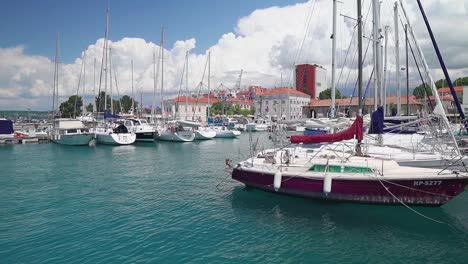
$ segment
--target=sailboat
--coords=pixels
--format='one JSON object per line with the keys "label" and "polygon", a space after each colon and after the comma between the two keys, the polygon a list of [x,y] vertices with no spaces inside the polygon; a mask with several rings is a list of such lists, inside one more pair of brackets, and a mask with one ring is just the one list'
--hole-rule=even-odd
{"label": "sailboat", "polygon": [[[364,136],[362,110],[362,28],[361,1],[358,0],[358,79],[359,109],[358,114],[352,126],[345,130],[337,133],[321,135],[291,136],[290,140],[292,144],[324,144],[318,149],[312,149],[301,146],[276,148],[260,152],[248,159],[239,163],[232,168],[232,178],[248,186],[268,191],[311,198],[363,203],[440,206],[449,201],[462,192],[468,184],[468,173],[449,169],[438,169],[400,166],[397,161],[363,155],[362,148],[362,141]],[[357,143],[351,154],[343,150],[348,147],[338,142],[355,139]]]}
{"label": "sailboat", "polygon": [[58,106],[59,102],[58,101],[59,75],[58,48],[59,44],[58,35],[57,33],[56,46],[55,63],[54,76],[53,89],[54,87],[53,96],[53,105],[52,110],[53,120],[52,127],[49,132],[49,136],[51,140],[55,143],[66,145],[73,145],[77,146],[82,145],[88,145],[93,138],[93,134],[89,133],[83,122],[77,119],[55,118],[56,112],[56,104]]}
{"label": "sailboat", "polygon": [[[169,121],[171,122],[166,122],[163,126],[158,128],[157,133],[155,138],[161,141],[184,142],[191,142],[195,140],[195,135],[193,131],[189,129],[185,129],[178,121]],[[162,27],[161,36],[160,52],[161,60],[161,86],[160,90],[161,100],[161,113],[164,121],[165,116],[165,112],[163,94],[163,90],[164,78],[163,80],[164,72],[164,30]]]}
{"label": "sailboat", "polygon": [[[113,110],[112,83],[112,71],[111,50],[108,46],[108,42],[109,14],[109,10],[107,10],[106,15],[106,26],[105,39],[103,49],[103,57],[102,59],[103,63],[101,66],[101,75],[104,70],[105,91],[107,91],[107,79],[109,76],[111,94],[110,98],[111,102],[111,113],[107,113],[107,103],[105,100],[104,110],[104,119],[108,118],[112,121],[105,123],[101,123],[99,126],[91,128],[90,131],[95,134],[96,141],[100,144],[117,145],[126,145],[133,144],[136,140],[136,134],[132,131],[128,131],[127,127],[121,122],[114,119],[120,117],[113,114]],[[107,92],[104,99],[107,100]]]}

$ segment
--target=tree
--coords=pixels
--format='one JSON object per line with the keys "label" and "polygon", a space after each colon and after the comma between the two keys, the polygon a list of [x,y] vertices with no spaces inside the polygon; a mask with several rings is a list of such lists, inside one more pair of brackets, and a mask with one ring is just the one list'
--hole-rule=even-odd
{"label": "tree", "polygon": [[[61,117],[68,118],[70,118],[81,115],[83,103],[82,98],[79,96],[73,95],[68,98],[68,100],[60,104],[59,108],[61,113]],[[75,109],[75,105],[76,103],[76,107]]]}
{"label": "tree", "polygon": [[86,111],[89,112],[93,112],[93,105],[94,104],[90,103],[86,106]]}
{"label": "tree", "polygon": [[[319,99],[322,100],[327,99],[331,99],[331,88],[328,88],[319,93]],[[335,91],[335,97],[336,99],[340,99],[342,98],[341,93],[337,88]]]}
{"label": "tree", "polygon": [[[99,95],[95,98],[96,102],[97,111],[100,112],[104,112],[105,108],[106,109],[110,109],[111,104],[111,100],[109,95],[105,95],[107,94],[103,91],[101,91]],[[106,108],[104,104],[105,104],[105,97],[107,101],[107,108]]]}
{"label": "tree", "polygon": [[213,103],[210,108],[210,114],[213,115],[219,115],[223,114],[223,106],[224,106],[223,102],[215,102],[217,103]]}
{"label": "tree", "polygon": [[420,99],[425,98],[428,96],[432,96],[432,90],[429,85],[425,84],[425,85],[422,84],[418,86],[413,90],[413,94],[416,98]]}
{"label": "tree", "polygon": [[[124,113],[128,113],[131,109],[132,105],[132,98],[130,96],[126,95],[123,95],[120,100],[122,108],[122,110]],[[138,106],[138,102],[136,101],[134,101],[134,104],[135,110]]]}

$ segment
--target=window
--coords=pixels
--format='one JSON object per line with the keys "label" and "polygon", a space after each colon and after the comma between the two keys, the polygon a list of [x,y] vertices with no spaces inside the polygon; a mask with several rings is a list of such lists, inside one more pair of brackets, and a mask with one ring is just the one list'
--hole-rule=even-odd
{"label": "window", "polygon": [[199,105],[198,110],[200,113],[201,111],[201,107]]}

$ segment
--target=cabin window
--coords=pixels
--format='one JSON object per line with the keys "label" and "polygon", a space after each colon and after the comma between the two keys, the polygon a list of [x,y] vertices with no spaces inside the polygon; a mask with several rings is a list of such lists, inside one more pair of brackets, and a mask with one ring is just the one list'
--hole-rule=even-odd
{"label": "cabin window", "polygon": [[67,132],[68,133],[66,134],[77,133],[77,129],[68,129]]}

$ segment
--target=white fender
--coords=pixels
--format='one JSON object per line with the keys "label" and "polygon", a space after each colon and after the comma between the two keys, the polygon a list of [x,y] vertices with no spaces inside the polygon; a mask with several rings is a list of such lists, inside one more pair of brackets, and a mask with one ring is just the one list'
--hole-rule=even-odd
{"label": "white fender", "polygon": [[326,195],[327,194],[331,192],[332,184],[332,174],[330,173],[326,173],[324,177],[323,187],[323,191]]}
{"label": "white fender", "polygon": [[274,175],[274,182],[273,186],[276,192],[277,190],[278,192],[278,190],[281,186],[282,176],[282,172],[279,170],[277,170]]}

